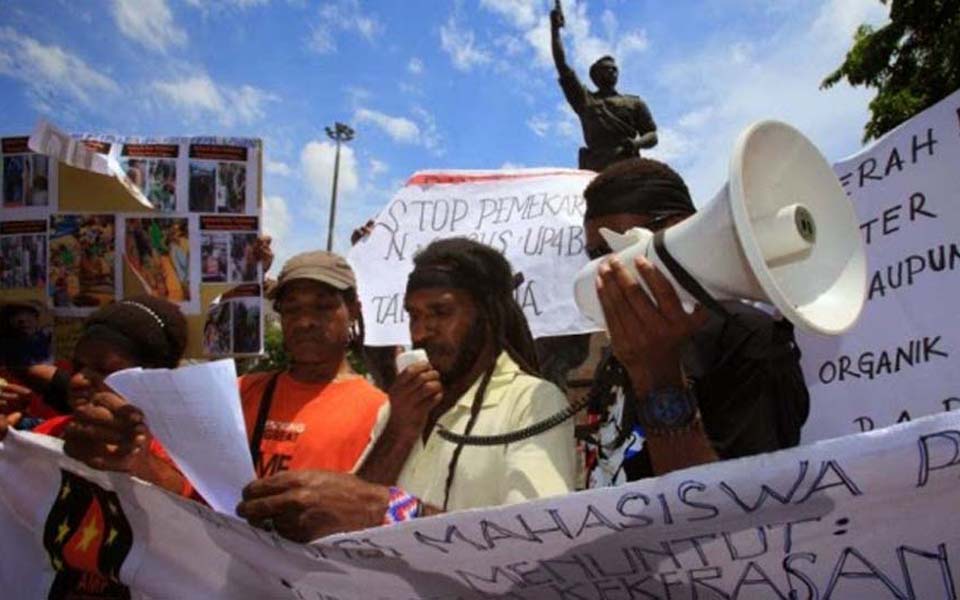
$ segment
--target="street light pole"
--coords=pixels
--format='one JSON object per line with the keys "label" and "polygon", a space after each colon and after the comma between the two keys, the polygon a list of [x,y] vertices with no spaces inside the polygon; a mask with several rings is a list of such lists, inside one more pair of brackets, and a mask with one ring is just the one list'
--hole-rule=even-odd
{"label": "street light pole", "polygon": [[351,141],[355,136],[355,131],[349,126],[343,123],[336,122],[333,128],[327,126],[325,130],[328,136],[336,142],[336,149],[331,202],[329,223],[327,244],[326,251],[332,251],[334,231],[336,206],[341,143]]}

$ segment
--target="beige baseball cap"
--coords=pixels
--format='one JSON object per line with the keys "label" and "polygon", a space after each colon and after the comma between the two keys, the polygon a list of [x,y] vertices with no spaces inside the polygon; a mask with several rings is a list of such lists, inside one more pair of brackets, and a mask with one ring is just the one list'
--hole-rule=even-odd
{"label": "beige baseball cap", "polygon": [[295,255],[285,262],[278,277],[277,284],[266,290],[266,298],[275,299],[285,284],[295,280],[305,279],[317,281],[331,286],[339,290],[345,290],[357,287],[354,273],[348,262],[340,255],[325,251],[312,251]]}

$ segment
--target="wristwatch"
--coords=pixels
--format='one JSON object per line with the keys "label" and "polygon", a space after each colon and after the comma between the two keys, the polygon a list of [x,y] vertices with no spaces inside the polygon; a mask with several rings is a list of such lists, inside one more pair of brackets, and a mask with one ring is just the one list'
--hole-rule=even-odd
{"label": "wristwatch", "polygon": [[642,405],[638,416],[641,423],[648,433],[662,433],[685,430],[695,424],[699,416],[696,400],[691,390],[682,388],[668,387],[651,391],[646,397]]}

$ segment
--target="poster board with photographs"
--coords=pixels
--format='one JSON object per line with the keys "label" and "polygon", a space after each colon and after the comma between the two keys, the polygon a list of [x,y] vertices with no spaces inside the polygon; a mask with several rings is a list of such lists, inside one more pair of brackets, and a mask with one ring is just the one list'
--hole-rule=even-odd
{"label": "poster board with photographs", "polygon": [[[26,136],[2,138],[2,207],[0,211],[0,287],[4,299],[31,300],[49,310],[54,327],[54,354],[59,358],[70,358],[81,320],[105,304],[145,292],[178,303],[189,323],[187,358],[259,354],[263,344],[262,271],[253,251],[261,229],[262,145],[260,139],[200,137],[142,138],[82,134],[72,136],[121,166],[119,178],[77,168],[29,150]],[[127,189],[133,183],[153,207],[142,206]],[[212,324],[210,345],[204,342],[208,324]]]}

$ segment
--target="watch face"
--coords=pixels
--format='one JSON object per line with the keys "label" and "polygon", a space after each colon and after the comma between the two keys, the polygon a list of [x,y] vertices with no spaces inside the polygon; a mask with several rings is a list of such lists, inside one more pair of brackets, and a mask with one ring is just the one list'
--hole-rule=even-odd
{"label": "watch face", "polygon": [[650,394],[647,399],[647,404],[645,412],[649,426],[660,427],[677,427],[687,424],[693,416],[695,411],[694,404],[687,391],[673,390],[662,390]]}

